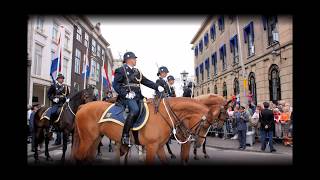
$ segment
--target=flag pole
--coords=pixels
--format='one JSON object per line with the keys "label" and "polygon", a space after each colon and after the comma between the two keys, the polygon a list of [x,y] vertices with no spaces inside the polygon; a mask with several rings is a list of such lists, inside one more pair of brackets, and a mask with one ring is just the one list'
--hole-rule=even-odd
{"label": "flag pole", "polygon": [[[102,74],[104,69],[104,71],[106,70],[104,68],[105,60],[103,60],[103,64],[101,70],[100,69],[101,79],[101,91],[100,95],[101,101],[103,97],[102,98],[103,86],[103,74]],[[103,68],[103,69],[102,70],[102,68]],[[107,72],[105,72],[105,73],[106,73]]]}

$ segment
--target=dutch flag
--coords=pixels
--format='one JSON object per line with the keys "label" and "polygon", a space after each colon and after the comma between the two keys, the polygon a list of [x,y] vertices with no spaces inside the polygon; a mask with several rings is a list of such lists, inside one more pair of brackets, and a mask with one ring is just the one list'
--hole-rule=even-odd
{"label": "dutch flag", "polygon": [[107,63],[105,63],[103,68],[102,69],[103,82],[104,86],[108,88],[110,91],[112,87],[111,86],[108,75],[108,70]]}
{"label": "dutch flag", "polygon": [[62,54],[61,50],[62,52],[61,43],[61,33],[58,40],[58,47],[51,62],[50,75],[54,83],[57,77],[58,73],[62,72],[61,71],[61,60]]}

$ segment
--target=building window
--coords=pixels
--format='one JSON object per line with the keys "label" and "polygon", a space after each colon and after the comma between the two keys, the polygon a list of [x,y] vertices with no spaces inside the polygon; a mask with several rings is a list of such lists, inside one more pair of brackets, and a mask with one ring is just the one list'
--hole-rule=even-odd
{"label": "building window", "polygon": [[99,82],[100,78],[100,73],[101,75],[100,70],[100,64],[98,63],[96,63],[96,81]]}
{"label": "building window", "polygon": [[223,32],[225,27],[224,20],[224,16],[222,15],[218,17],[218,23],[219,29],[221,33]]}
{"label": "building window", "polygon": [[212,40],[213,42],[216,38],[216,33],[215,24],[214,22],[210,28],[210,37]]}
{"label": "building window", "polygon": [[36,29],[42,33],[44,32],[43,26],[44,24],[44,17],[40,16],[37,17]]}
{"label": "building window", "polygon": [[234,94],[236,95],[240,94],[240,91],[239,82],[238,78],[235,78],[234,81]]}
{"label": "building window", "polygon": [[214,94],[218,94],[217,85],[215,85],[214,88]]}
{"label": "building window", "polygon": [[279,67],[276,65],[272,65],[269,70],[269,82],[270,100],[274,102],[281,100],[281,88],[279,72]]}
{"label": "building window", "polygon": [[201,54],[203,50],[203,40],[201,39],[199,43],[199,48]]}
{"label": "building window", "polygon": [[249,83],[248,81],[249,85],[249,90],[251,91],[252,95],[252,99],[254,104],[257,105],[257,97],[256,86],[255,79],[255,75],[252,71],[249,75]]}
{"label": "building window", "polygon": [[69,60],[66,58],[63,59],[63,63],[62,66],[63,64],[62,73],[64,75],[65,79],[66,82],[68,78],[67,75],[68,77],[68,71],[67,73],[68,69],[68,66]]}
{"label": "building window", "polygon": [[58,40],[58,24],[54,23],[53,22],[52,35],[52,40],[55,42],[59,41]]}
{"label": "building window", "polygon": [[225,81],[223,84],[223,97],[227,98],[227,86]]}
{"label": "building window", "polygon": [[238,52],[239,54],[238,49],[238,38],[236,34],[234,37],[230,39],[230,49],[233,56],[233,64],[235,64],[239,62],[239,57]]}
{"label": "building window", "polygon": [[209,40],[209,35],[207,31],[204,37],[204,43],[207,48]]}
{"label": "building window", "polygon": [[98,43],[97,48],[97,56],[100,57],[101,57],[101,49]]}
{"label": "building window", "polygon": [[249,56],[253,55],[255,51],[254,50],[254,35],[253,22],[250,22],[244,29],[244,40],[246,44],[247,42],[248,52],[248,56]]}
{"label": "building window", "polygon": [[77,25],[76,30],[77,28],[76,32],[77,31],[76,35],[76,39],[80,42],[82,42],[82,30],[79,25],[78,27]]}
{"label": "building window", "polygon": [[203,63],[201,63],[200,66],[200,71],[202,78],[202,82],[204,79],[203,67]]}
{"label": "building window", "polygon": [[81,55],[81,51],[77,49],[76,49],[75,64],[75,68],[74,66],[75,72],[76,73],[80,74],[80,69]]}
{"label": "building window", "polygon": [[79,83],[75,82],[74,83],[74,91],[75,93],[79,91],[80,90]]}
{"label": "building window", "polygon": [[65,49],[69,49],[70,41],[70,33],[66,32],[65,32],[65,36],[64,47]]}
{"label": "building window", "polygon": [[225,44],[221,46],[219,50],[220,54],[220,59],[222,62],[222,67],[223,71],[227,69],[226,53],[226,45]]}
{"label": "building window", "polygon": [[197,83],[199,83],[199,69],[200,68],[196,67],[195,72],[197,80]]}
{"label": "building window", "polygon": [[35,51],[34,64],[33,68],[35,76],[36,75],[41,75],[41,71],[42,57],[42,53],[43,47],[38,44],[35,44]]}
{"label": "building window", "polygon": [[88,47],[89,45],[89,37],[87,33],[85,32],[84,36],[85,35],[84,43],[85,47]]}
{"label": "building window", "polygon": [[97,82],[99,82],[100,78],[100,64],[98,63],[93,59],[91,59],[91,69],[90,73],[91,79]]}
{"label": "building window", "polygon": [[212,54],[212,64],[214,68],[214,75],[217,75],[217,53],[216,52]]}
{"label": "building window", "polygon": [[209,81],[210,77],[210,68],[209,59],[208,57],[205,61],[205,67],[207,71],[207,78]]}
{"label": "building window", "polygon": [[207,90],[207,94],[210,94],[210,88],[208,86]]}
{"label": "building window", "polygon": [[198,47],[197,45],[194,49],[194,52],[195,56],[198,56]]}
{"label": "building window", "polygon": [[277,36],[273,36],[276,35],[278,35],[277,24],[277,16],[263,16],[263,22],[264,30],[267,30],[268,42],[268,44],[269,46],[277,42],[278,41],[279,41]]}
{"label": "building window", "polygon": [[102,58],[103,62],[105,59],[105,52],[103,48],[102,50],[101,54]]}
{"label": "building window", "polygon": [[93,54],[96,54],[96,42],[93,38],[92,41],[91,50]]}

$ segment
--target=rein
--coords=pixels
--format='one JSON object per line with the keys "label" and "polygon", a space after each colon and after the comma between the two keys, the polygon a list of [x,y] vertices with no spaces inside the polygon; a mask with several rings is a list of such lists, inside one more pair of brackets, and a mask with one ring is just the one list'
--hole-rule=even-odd
{"label": "rein", "polygon": [[[187,127],[186,131],[189,135],[186,141],[181,141],[176,137],[176,133],[177,134],[174,122],[174,121],[178,123],[178,125],[176,125],[177,128],[180,128],[180,125],[182,122],[176,114],[172,109],[170,106],[169,102],[168,102],[167,101],[167,98],[163,98],[163,103],[165,107],[167,113],[170,119],[172,126],[172,128],[169,124],[165,119],[161,113],[160,113],[162,117],[172,130],[173,134],[175,138],[179,144],[184,144],[188,142],[192,136],[200,136],[199,134],[201,125],[203,125],[203,122],[206,121],[210,124],[207,120],[205,116],[202,116],[201,120],[198,122],[193,126],[189,129]],[[196,127],[196,131],[194,134],[191,130],[195,127]],[[172,119],[171,115],[172,113],[173,117]],[[167,102],[168,103],[168,106],[167,108]],[[173,119],[175,120],[172,120]]]}

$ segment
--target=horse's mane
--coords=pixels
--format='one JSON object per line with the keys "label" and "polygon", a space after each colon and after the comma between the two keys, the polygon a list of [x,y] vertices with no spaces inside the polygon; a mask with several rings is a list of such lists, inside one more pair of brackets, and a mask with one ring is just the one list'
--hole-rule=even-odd
{"label": "horse's mane", "polygon": [[77,92],[75,92],[70,95],[70,99],[72,99],[76,98],[76,99],[80,98],[80,97],[83,93],[83,92],[87,90],[88,89],[84,89],[82,90],[81,90]]}

